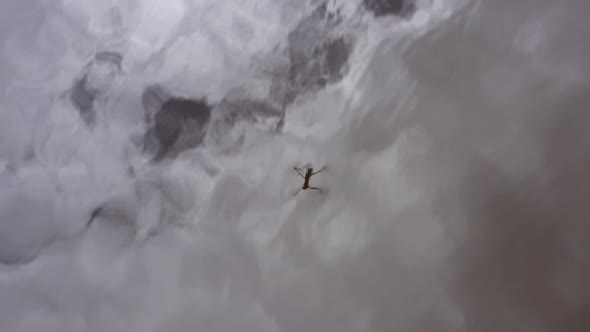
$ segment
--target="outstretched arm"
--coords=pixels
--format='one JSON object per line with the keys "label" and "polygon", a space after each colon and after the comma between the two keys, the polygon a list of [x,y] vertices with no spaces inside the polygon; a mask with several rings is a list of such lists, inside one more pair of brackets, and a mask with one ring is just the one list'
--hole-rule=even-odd
{"label": "outstretched arm", "polygon": [[313,175],[318,174],[319,173],[328,168],[325,166],[323,167],[321,167],[323,168],[318,171],[313,173],[311,174]]}
{"label": "outstretched arm", "polygon": [[294,167],[294,169],[298,174],[299,175],[303,178],[305,178],[305,175],[304,175],[302,170],[297,167]]}

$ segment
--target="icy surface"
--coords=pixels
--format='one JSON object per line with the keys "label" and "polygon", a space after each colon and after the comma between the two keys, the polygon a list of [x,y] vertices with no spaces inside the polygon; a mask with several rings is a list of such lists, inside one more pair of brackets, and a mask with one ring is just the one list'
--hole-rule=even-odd
{"label": "icy surface", "polygon": [[[178,332],[191,331],[216,332],[567,331],[589,331],[590,218],[590,112],[589,2],[585,0],[546,1],[476,0],[416,0],[411,15],[376,15],[358,0],[122,0],[7,0],[0,3],[0,332]],[[329,167],[310,181],[324,193],[307,190],[292,196],[303,184],[293,166]],[[153,158],[150,137],[174,151],[165,158]]]}

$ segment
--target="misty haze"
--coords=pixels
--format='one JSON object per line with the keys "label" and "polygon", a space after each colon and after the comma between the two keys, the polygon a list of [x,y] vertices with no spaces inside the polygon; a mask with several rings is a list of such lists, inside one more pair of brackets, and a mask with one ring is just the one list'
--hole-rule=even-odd
{"label": "misty haze", "polygon": [[590,0],[5,0],[0,5],[0,332],[590,332]]}

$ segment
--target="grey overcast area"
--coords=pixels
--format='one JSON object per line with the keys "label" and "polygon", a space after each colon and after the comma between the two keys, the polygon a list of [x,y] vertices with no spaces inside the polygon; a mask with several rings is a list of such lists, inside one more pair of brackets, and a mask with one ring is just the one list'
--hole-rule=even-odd
{"label": "grey overcast area", "polygon": [[590,332],[590,0],[1,0],[0,5],[0,332]]}

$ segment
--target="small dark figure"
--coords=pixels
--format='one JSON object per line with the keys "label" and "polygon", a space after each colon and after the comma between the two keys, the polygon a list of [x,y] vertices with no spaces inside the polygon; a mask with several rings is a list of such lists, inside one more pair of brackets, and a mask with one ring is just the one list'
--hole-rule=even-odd
{"label": "small dark figure", "polygon": [[320,188],[314,187],[309,185],[309,181],[312,175],[318,174],[319,173],[328,168],[325,166],[317,172],[313,172],[313,169],[310,164],[305,166],[306,170],[305,173],[302,168],[294,167],[295,170],[298,174],[300,176],[304,179],[304,183],[301,189],[297,190],[294,195],[294,196],[298,194],[301,190],[308,190],[306,189],[316,190],[320,192],[321,194],[322,190]]}

